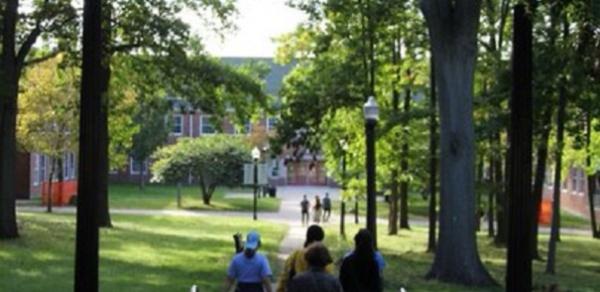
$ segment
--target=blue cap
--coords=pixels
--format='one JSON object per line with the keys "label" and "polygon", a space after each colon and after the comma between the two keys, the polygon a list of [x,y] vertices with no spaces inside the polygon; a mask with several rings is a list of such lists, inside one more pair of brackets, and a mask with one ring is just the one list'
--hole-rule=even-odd
{"label": "blue cap", "polygon": [[245,245],[245,248],[248,249],[254,250],[258,248],[258,245],[260,241],[260,237],[259,233],[255,231],[252,231],[247,234]]}

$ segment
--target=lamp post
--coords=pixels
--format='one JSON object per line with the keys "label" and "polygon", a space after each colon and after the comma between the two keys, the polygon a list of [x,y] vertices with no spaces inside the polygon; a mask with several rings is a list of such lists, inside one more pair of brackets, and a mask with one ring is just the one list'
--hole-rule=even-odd
{"label": "lamp post", "polygon": [[253,177],[254,185],[253,207],[253,219],[257,221],[257,202],[258,172],[258,161],[260,158],[260,150],[256,147],[254,147],[251,154],[253,159],[254,165]]}
{"label": "lamp post", "polygon": [[367,191],[367,229],[372,233],[374,246],[377,247],[376,215],[376,190],[375,177],[376,173],[375,156],[375,129],[379,114],[379,109],[374,97],[372,95],[364,105],[365,128],[366,140],[366,169],[367,179],[366,183]]}
{"label": "lamp post", "polygon": [[[343,139],[339,141],[342,151],[342,192],[345,192],[346,188],[346,156],[348,148],[348,144],[346,140],[344,139]],[[340,234],[345,237],[345,218],[346,206],[345,201],[342,193],[342,196],[340,196],[341,205],[340,220]]]}

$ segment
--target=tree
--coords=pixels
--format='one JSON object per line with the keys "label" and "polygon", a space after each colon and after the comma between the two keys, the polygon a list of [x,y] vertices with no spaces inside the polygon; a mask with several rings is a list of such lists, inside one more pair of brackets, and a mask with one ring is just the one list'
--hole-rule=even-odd
{"label": "tree", "polygon": [[472,100],[473,77],[477,51],[477,38],[480,2],[475,0],[451,2],[447,1],[421,0],[421,6],[429,31],[435,67],[435,78],[437,82],[440,99],[440,132],[441,162],[440,177],[441,187],[439,240],[433,265],[427,276],[443,281],[474,285],[488,285],[495,283],[482,264],[478,254],[475,235],[474,208],[474,138]]}
{"label": "tree", "polygon": [[[48,212],[52,212],[52,183],[58,165],[62,165],[61,161],[64,154],[68,152],[74,152],[77,146],[78,130],[77,122],[79,114],[77,106],[79,102],[76,82],[78,78],[74,68],[58,68],[63,57],[57,57],[36,65],[26,72],[22,85],[24,90],[19,101],[19,112],[17,124],[17,133],[18,141],[30,152],[37,152],[48,156],[51,160],[51,170],[48,179],[49,192],[47,203]],[[62,182],[62,175],[58,174],[58,182]],[[62,173],[62,166],[57,170]]]}
{"label": "tree", "polygon": [[511,111],[509,160],[510,166],[508,186],[510,195],[509,206],[509,230],[507,260],[507,268],[506,287],[507,291],[529,291],[532,287],[532,273],[530,239],[531,226],[533,222],[531,214],[535,212],[531,192],[532,160],[533,97],[532,92],[533,83],[532,72],[533,63],[532,52],[532,10],[527,11],[525,4],[519,4],[514,7],[513,45],[512,66],[513,86],[510,104]]}
{"label": "tree", "polygon": [[193,177],[197,178],[201,189],[203,204],[210,205],[210,201],[217,186],[227,186],[231,187],[241,185],[242,181],[244,163],[250,161],[250,147],[244,140],[226,135],[214,135],[212,136],[193,139],[181,139],[175,144],[161,148],[153,156],[154,162],[152,166],[153,180],[159,182],[179,182],[184,174],[190,173]]}
{"label": "tree", "polygon": [[0,54],[0,131],[2,135],[0,142],[0,239],[8,239],[18,237],[15,206],[15,185],[13,176],[15,172],[17,101],[19,93],[19,83],[22,72],[26,66],[55,56],[60,49],[61,42],[47,54],[41,53],[31,58],[31,53],[35,44],[40,37],[46,37],[74,35],[76,14],[69,0],[55,0],[33,1],[30,10],[23,13],[19,12],[20,4],[18,0],[6,0],[0,8],[1,33],[0,40],[2,44]]}
{"label": "tree", "polygon": [[429,147],[429,200],[428,215],[429,219],[428,242],[427,252],[435,253],[436,247],[437,246],[436,241],[437,205],[436,201],[437,183],[438,152],[437,145],[437,116],[436,114],[437,100],[435,74],[435,64],[432,56],[430,59],[430,102],[429,106],[430,114],[429,121],[430,125],[429,134],[430,136]]}

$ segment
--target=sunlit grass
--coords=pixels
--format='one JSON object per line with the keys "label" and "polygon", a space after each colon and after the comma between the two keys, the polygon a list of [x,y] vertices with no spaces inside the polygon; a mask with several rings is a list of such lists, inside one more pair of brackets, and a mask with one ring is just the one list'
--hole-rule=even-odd
{"label": "sunlit grass", "polygon": [[[385,284],[385,291],[397,291],[403,286],[409,291],[503,291],[505,268],[506,249],[497,247],[482,232],[478,237],[478,244],[481,257],[484,264],[494,278],[501,286],[497,287],[471,288],[425,280],[424,276],[430,267],[434,256],[425,252],[427,244],[427,229],[415,227],[411,230],[401,230],[398,236],[386,236],[386,226],[380,224],[378,243],[388,265],[384,272]],[[553,276],[544,274],[545,262],[534,261],[534,285],[538,292],[541,286],[558,283],[562,291],[597,291],[600,286],[600,254],[596,251],[600,250],[600,240],[595,240],[590,237],[562,235],[562,242],[558,244],[556,269],[557,274]],[[353,237],[358,228],[353,224],[348,224],[347,229],[348,239],[339,238],[339,230],[336,226],[327,229],[326,243],[331,248],[338,259],[346,252],[352,248]],[[547,251],[547,236],[542,236],[540,243],[540,252],[545,259]]]}
{"label": "sunlit grass", "polygon": [[[214,217],[208,218],[136,216],[113,215],[114,229],[101,229],[100,266],[100,291],[187,291],[193,283],[199,285],[202,291],[221,291],[227,265],[233,253],[233,242],[232,235],[237,232],[245,233],[251,229],[256,229],[261,233],[263,240],[262,251],[270,254],[272,266],[277,269],[274,253],[278,248],[287,226],[278,224],[252,221],[247,219]],[[71,291],[73,286],[75,222],[73,215],[58,215],[19,213],[19,223],[22,237],[13,241],[0,241],[0,291]]]}

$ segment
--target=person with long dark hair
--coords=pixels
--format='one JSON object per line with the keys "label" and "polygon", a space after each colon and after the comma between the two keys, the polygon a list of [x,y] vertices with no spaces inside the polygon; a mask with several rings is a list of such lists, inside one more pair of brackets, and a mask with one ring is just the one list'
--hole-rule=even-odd
{"label": "person with long dark hair", "polygon": [[233,258],[228,268],[227,275],[226,291],[230,291],[232,287],[236,284],[236,292],[272,292],[270,277],[271,278],[272,274],[268,260],[265,256],[257,252],[260,245],[260,235],[254,231],[248,233],[243,252],[236,254]]}
{"label": "person with long dark hair", "polygon": [[355,249],[344,257],[340,270],[339,278],[345,292],[379,292],[383,290],[382,279],[382,274],[385,263],[381,254],[375,250],[372,236],[369,231],[365,229],[361,229],[354,237],[355,245]]}
{"label": "person with long dark hair", "polygon": [[318,195],[316,196],[315,197],[315,204],[313,208],[314,208],[314,217],[313,219],[315,223],[320,223],[322,214],[322,206],[321,201]]}
{"label": "person with long dark hair", "polygon": [[307,271],[294,276],[290,282],[288,292],[342,292],[343,290],[338,279],[326,271],[326,266],[331,264],[333,260],[327,248],[320,242],[315,242],[308,247],[304,256],[305,260],[308,262],[309,268]]}
{"label": "person with long dark hair", "polygon": [[[323,241],[325,235],[323,229],[318,225],[312,225],[307,229],[306,238],[303,247],[292,252],[286,260],[283,270],[279,278],[276,292],[282,292],[287,291],[287,285],[294,276],[298,274],[306,271],[310,268],[305,256],[307,249],[311,244]],[[328,264],[325,268],[326,271],[330,273],[333,271],[333,264]]]}

